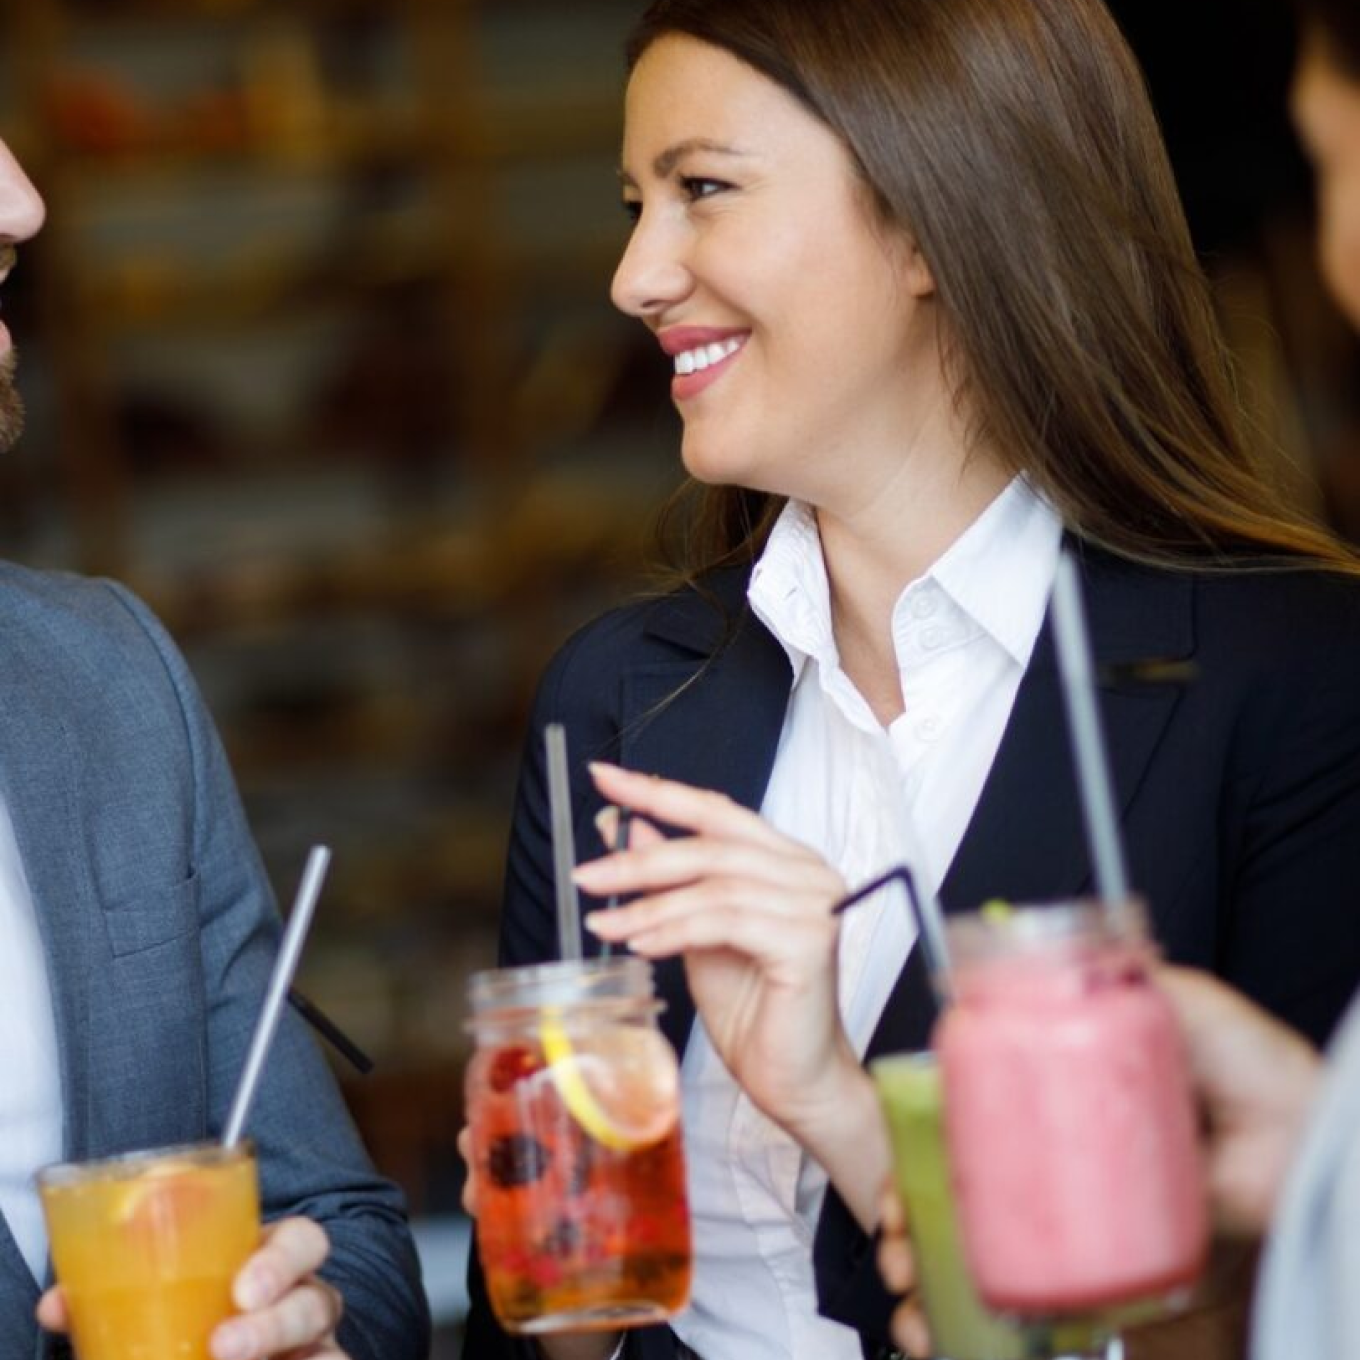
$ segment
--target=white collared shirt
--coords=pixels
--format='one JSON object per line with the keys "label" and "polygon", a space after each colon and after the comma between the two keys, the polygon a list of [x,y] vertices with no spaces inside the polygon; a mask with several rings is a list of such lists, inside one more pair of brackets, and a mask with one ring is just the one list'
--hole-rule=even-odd
{"label": "white collared shirt", "polygon": [[63,1120],[55,1023],[44,952],[33,903],[7,806],[0,798],[0,1069],[0,1210],[36,1282],[44,1278],[48,1239],[32,1175],[38,1168],[61,1158]]}
{"label": "white collared shirt", "polygon": [[[905,711],[885,730],[840,665],[832,628],[829,588],[815,517],[806,505],[788,504],[752,574],[748,597],[755,613],[783,645],[793,666],[793,687],[762,813],[774,826],[823,855],[852,887],[905,859],[923,891],[936,894],[962,839],[994,760],[1045,614],[1061,541],[1060,518],[1017,477],[931,568],[902,592],[891,619]],[[696,1256],[691,1304],[671,1326],[705,1360],[861,1360],[858,1340],[851,1331],[818,1315],[811,1259],[812,1242],[827,1183],[824,1171],[741,1094],[699,1025],[695,1025],[682,1064],[682,1090]],[[916,937],[906,904],[890,890],[843,918],[839,957],[841,1011],[848,1035],[862,1056]]]}

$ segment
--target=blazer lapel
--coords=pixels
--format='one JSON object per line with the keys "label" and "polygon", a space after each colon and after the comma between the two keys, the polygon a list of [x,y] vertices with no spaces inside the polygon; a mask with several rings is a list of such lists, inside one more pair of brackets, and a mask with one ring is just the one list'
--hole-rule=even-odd
{"label": "blazer lapel", "polygon": [[[760,808],[773,765],[792,679],[788,659],[780,646],[747,609],[744,599],[745,573],[733,573],[719,582],[720,597],[737,622],[729,637],[721,614],[690,594],[663,602],[651,620],[649,634],[677,648],[676,659],[646,663],[630,670],[622,678],[620,760],[629,769],[664,772],[666,776],[698,787],[718,789],[749,808]],[[657,994],[666,1004],[661,1024],[676,1047],[682,1051],[694,1017],[681,959],[668,959],[656,966]]]}
{"label": "blazer lapel", "polygon": [[[946,912],[973,910],[992,897],[1024,902],[1060,899],[1089,890],[1092,875],[1051,632],[1047,620],[1019,689],[1003,739],[968,828],[942,885],[940,896]],[[1137,567],[1086,547],[1081,560],[1088,620],[1098,667],[1151,659],[1184,659],[1193,653],[1193,583],[1188,575]],[[1178,686],[1104,683],[1099,698],[1119,810],[1128,809],[1180,696]],[[869,1056],[926,1045],[935,1011],[922,969],[909,964],[900,977],[868,1050]],[[1139,865],[1129,867],[1136,888]]]}
{"label": "blazer lapel", "polygon": [[85,870],[84,835],[75,812],[80,780],[79,755],[60,713],[60,688],[51,678],[32,675],[10,640],[0,663],[0,791],[9,809],[44,948],[57,1039],[64,1121],[64,1156],[75,1159],[87,1154],[88,1096],[86,1005],[92,892]]}
{"label": "blazer lapel", "polygon": [[[85,885],[77,866],[83,864],[81,831],[73,812],[78,776],[77,754],[52,694],[60,689],[51,676],[35,677],[25,664],[21,645],[11,635],[0,650],[0,789],[11,818],[43,945],[57,1042],[61,1084],[64,1156],[77,1158],[85,1153],[88,1082],[86,1066],[85,979],[87,975]],[[0,1218],[0,1274],[9,1280],[0,1335],[14,1334],[14,1344],[4,1346],[4,1354],[44,1353],[44,1339],[35,1340],[32,1313],[39,1291],[6,1223]]]}
{"label": "blazer lapel", "polygon": [[[1018,901],[1044,901],[1079,893],[1090,886],[1091,871],[1051,629],[1046,620],[988,780],[940,893],[948,910],[971,910],[993,896]],[[1192,653],[1191,581],[1183,575],[1137,568],[1089,551],[1082,565],[1088,618],[1097,667],[1151,659],[1183,659]],[[1122,813],[1130,803],[1181,693],[1176,685],[1102,684],[1099,699],[1117,802]],[[1130,868],[1136,884],[1138,865]]]}

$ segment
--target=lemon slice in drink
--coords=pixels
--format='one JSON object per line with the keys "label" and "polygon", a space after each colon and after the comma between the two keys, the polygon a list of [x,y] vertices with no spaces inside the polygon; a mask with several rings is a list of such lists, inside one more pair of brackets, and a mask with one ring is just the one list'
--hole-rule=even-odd
{"label": "lemon slice in drink", "polygon": [[192,1216],[210,1202],[213,1196],[212,1184],[185,1162],[171,1162],[147,1169],[118,1192],[112,1217],[118,1227],[152,1231],[158,1224],[173,1224],[182,1215]]}
{"label": "lemon slice in drink", "polygon": [[570,1035],[558,1014],[546,1010],[541,1021],[539,1036],[552,1082],[571,1115],[592,1139],[613,1151],[632,1152],[655,1144],[671,1132],[679,1116],[679,1085],[676,1064],[665,1037],[652,1028],[625,1024],[607,1025]]}

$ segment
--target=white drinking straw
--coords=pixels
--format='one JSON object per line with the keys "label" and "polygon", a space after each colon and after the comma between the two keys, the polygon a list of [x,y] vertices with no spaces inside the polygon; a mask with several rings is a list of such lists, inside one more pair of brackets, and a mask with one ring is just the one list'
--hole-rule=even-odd
{"label": "white drinking straw", "polygon": [[239,1140],[254,1099],[287,993],[291,984],[331,857],[329,848],[318,845],[311,848],[293,908],[289,918],[252,1039],[245,1066],[240,1077],[222,1138],[222,1145],[230,1150]]}
{"label": "white drinking straw", "polygon": [[560,723],[550,723],[545,730],[545,738],[548,772],[552,844],[555,878],[559,948],[559,957],[563,960],[579,960],[582,956],[579,900],[572,876],[575,865],[574,839],[571,812],[565,729]]}
{"label": "white drinking straw", "polygon": [[1081,588],[1076,563],[1066,548],[1060,553],[1052,600],[1055,641],[1087,837],[1093,860],[1098,893],[1109,909],[1120,909],[1129,897],[1129,879],[1118,823],[1106,750],[1099,721],[1091,651],[1082,602]]}

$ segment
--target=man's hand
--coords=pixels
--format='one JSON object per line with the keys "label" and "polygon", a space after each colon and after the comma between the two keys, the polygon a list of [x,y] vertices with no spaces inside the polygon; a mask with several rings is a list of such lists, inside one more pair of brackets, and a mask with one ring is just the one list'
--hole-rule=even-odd
{"label": "man's hand", "polygon": [[1191,969],[1166,966],[1157,976],[1177,1013],[1186,1040],[1195,1092],[1205,1119],[1204,1143],[1211,1201],[1218,1225],[1229,1234],[1261,1236],[1267,1229],[1320,1078],[1321,1058],[1305,1039],[1214,977]]}
{"label": "man's hand", "polygon": [[[255,1360],[286,1355],[289,1360],[349,1360],[334,1338],[344,1305],[338,1291],[315,1275],[329,1254],[329,1241],[323,1228],[307,1218],[293,1217],[265,1226],[261,1245],[237,1274],[233,1286],[233,1300],[242,1313],[221,1323],[212,1334],[210,1348],[214,1360]],[[69,1315],[61,1288],[48,1289],[37,1306],[37,1321],[48,1330],[62,1332],[69,1330]]]}

